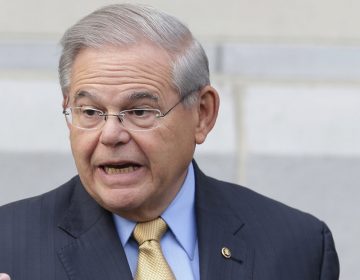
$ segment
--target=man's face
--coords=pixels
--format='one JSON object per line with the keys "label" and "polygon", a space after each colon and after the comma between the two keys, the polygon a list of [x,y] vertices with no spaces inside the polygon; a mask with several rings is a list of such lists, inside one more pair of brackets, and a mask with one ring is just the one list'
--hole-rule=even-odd
{"label": "man's face", "polygon": [[[71,146],[76,165],[82,182],[89,193],[98,203],[108,210],[133,220],[147,220],[158,216],[169,204],[175,196],[183,182],[186,175],[188,165],[192,159],[196,141],[195,133],[198,120],[198,107],[188,108],[179,103],[166,117],[160,119],[160,125],[152,130],[144,131],[130,131],[123,127],[118,118],[109,116],[103,128],[95,130],[83,130],[69,125]],[[170,83],[171,78],[169,58],[163,50],[147,44],[141,44],[135,47],[123,48],[84,49],[77,56],[73,65],[69,93],[68,106],[91,106],[102,111],[110,113],[117,113],[123,110],[138,108],[155,108],[164,113],[179,101],[179,96]]]}

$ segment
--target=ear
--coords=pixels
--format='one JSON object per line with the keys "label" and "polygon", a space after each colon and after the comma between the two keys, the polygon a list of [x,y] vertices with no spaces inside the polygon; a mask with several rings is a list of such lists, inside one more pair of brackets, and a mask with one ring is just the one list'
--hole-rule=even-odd
{"label": "ear", "polygon": [[62,108],[65,109],[69,101],[69,100],[68,96],[63,94],[63,97]]}
{"label": "ear", "polygon": [[[67,105],[68,105],[69,99],[67,95],[63,95],[63,99],[62,106],[63,109],[66,109]],[[66,123],[69,129],[70,129],[70,126],[68,122],[66,120]]]}
{"label": "ear", "polygon": [[195,139],[196,144],[202,144],[205,140],[208,134],[212,129],[216,121],[218,113],[220,100],[219,101],[219,96],[216,90],[212,86],[208,85],[201,89],[199,94],[197,106],[198,114],[198,123],[196,128]]}

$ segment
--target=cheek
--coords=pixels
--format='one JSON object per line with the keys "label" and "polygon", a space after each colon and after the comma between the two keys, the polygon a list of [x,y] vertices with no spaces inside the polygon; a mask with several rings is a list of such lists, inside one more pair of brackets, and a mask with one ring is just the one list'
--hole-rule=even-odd
{"label": "cheek", "polygon": [[91,157],[96,147],[98,142],[98,135],[92,132],[87,132],[71,130],[70,133],[70,140],[72,152],[76,163],[78,165],[82,163],[82,165],[84,161],[89,162],[90,162]]}
{"label": "cheek", "polygon": [[194,137],[195,131],[192,126],[188,125],[192,123],[178,123],[175,125],[169,126],[164,129],[162,129],[158,136],[158,139],[156,147],[157,150],[158,160],[163,160],[168,166],[175,164],[175,165],[179,162],[191,160],[195,146],[195,142]]}

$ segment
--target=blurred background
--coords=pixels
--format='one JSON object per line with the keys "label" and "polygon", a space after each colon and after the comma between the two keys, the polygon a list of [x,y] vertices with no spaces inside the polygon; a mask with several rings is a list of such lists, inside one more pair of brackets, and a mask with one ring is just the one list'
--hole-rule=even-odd
{"label": "blurred background", "polygon": [[[341,262],[341,279],[347,280],[360,279],[358,251],[360,247],[360,78],[360,2],[353,0],[268,0],[179,1],[159,0],[135,2],[149,4],[173,14],[185,22],[204,46],[210,61],[212,82],[221,95],[220,116],[216,127],[205,144],[198,147],[196,158],[203,170],[212,176],[241,184],[294,207],[313,214],[327,223],[332,230]],[[60,51],[58,42],[63,32],[79,19],[100,6],[117,2],[94,0],[31,0],[0,0],[0,178],[0,205],[22,198],[39,194],[54,188],[66,181],[76,173],[69,146],[67,129],[61,110],[61,94],[57,78],[57,63]]]}

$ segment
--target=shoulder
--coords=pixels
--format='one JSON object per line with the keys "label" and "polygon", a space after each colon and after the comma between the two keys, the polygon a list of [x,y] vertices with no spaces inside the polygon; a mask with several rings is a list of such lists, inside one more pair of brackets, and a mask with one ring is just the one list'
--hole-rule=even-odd
{"label": "shoulder", "polygon": [[206,197],[206,203],[210,203],[217,209],[222,209],[226,208],[233,215],[238,217],[249,226],[254,227],[262,227],[263,230],[274,231],[275,234],[281,227],[285,233],[288,230],[293,232],[298,231],[304,232],[305,230],[315,231],[321,234],[328,230],[325,224],[313,215],[292,207],[256,192],[244,186],[222,181],[207,176],[200,172],[197,176],[198,194]]}
{"label": "shoulder", "polygon": [[0,271],[7,272],[15,278],[20,279],[25,271],[31,275],[28,279],[37,279],[41,278],[39,274],[40,270],[38,268],[43,265],[44,269],[41,270],[44,274],[46,279],[51,279],[47,273],[52,272],[55,266],[61,267],[57,259],[57,251],[68,243],[73,240],[67,233],[59,229],[59,224],[63,219],[68,210],[72,200],[74,200],[74,194],[78,186],[79,180],[77,176],[70,180],[70,181],[51,191],[38,196],[17,201],[0,207],[0,223],[1,227],[0,234]]}
{"label": "shoulder", "polygon": [[[245,243],[253,255],[258,268],[257,273],[262,273],[266,270],[266,275],[272,279],[279,279],[279,274],[286,275],[286,279],[312,279],[316,276],[322,279],[338,279],[339,269],[339,263],[332,235],[325,223],[312,215],[286,205],[280,202],[267,197],[245,187],[217,180],[198,172],[197,177],[197,188],[198,202],[202,210],[206,210],[206,215],[221,216],[226,223],[222,221],[221,228],[230,227],[234,222],[238,225],[237,230],[233,232],[234,236],[238,231],[237,239]],[[284,262],[285,266],[278,267],[278,261]]]}
{"label": "shoulder", "polygon": [[3,225],[5,220],[12,221],[16,223],[18,219],[25,218],[30,219],[31,216],[38,215],[41,213],[47,213],[52,212],[55,214],[56,211],[67,208],[69,204],[76,185],[79,183],[79,177],[75,176],[70,180],[57,188],[41,195],[29,198],[24,199],[7,204],[0,207],[0,220]]}

